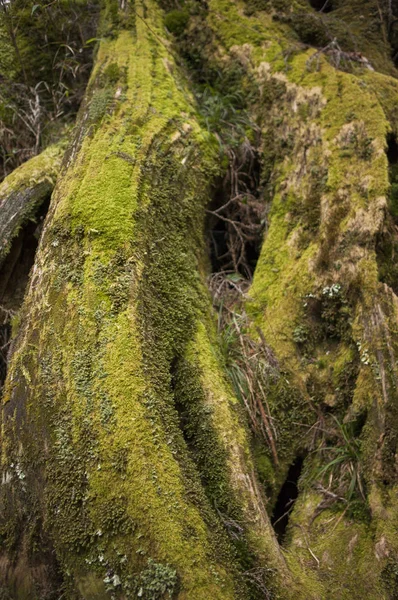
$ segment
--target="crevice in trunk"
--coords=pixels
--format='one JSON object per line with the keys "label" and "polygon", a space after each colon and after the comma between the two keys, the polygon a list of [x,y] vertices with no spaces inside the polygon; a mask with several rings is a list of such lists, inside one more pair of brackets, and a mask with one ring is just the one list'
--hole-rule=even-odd
{"label": "crevice in trunk", "polygon": [[266,204],[263,198],[263,192],[261,184],[261,164],[258,152],[247,141],[237,150],[229,153],[229,166],[226,176],[216,185],[213,195],[213,199],[208,208],[205,226],[212,274],[239,275],[247,280],[251,280],[260,254],[266,211]]}
{"label": "crevice in trunk", "polygon": [[[391,54],[391,57],[394,64],[397,69],[398,67],[398,52],[397,48],[394,48]],[[397,37],[398,39],[398,35],[397,33]],[[398,27],[397,28],[398,30]]]}
{"label": "crevice in trunk", "polygon": [[387,137],[387,157],[390,165],[396,165],[398,162],[398,144],[396,136],[394,134],[390,133]]}
{"label": "crevice in trunk", "polygon": [[298,496],[298,482],[301,475],[304,459],[299,455],[290,466],[288,472],[286,479],[281,488],[274,508],[271,520],[274,530],[279,542],[282,544],[284,540],[291,513]]}
{"label": "crevice in trunk", "polygon": [[[261,248],[262,237],[260,232],[254,231],[248,238],[241,241],[234,226],[213,214],[209,214],[206,227],[208,234],[209,251],[212,273],[216,273],[225,272],[230,273],[234,272],[239,274],[248,279],[252,278],[259,256]],[[211,213],[219,210],[225,203],[225,196],[217,190],[213,200],[209,207]],[[237,222],[237,227],[249,225],[253,226],[253,229],[260,228],[260,223],[246,223],[238,218]],[[238,252],[242,252],[241,260],[239,260]],[[237,257],[235,261],[234,250]]]}
{"label": "crevice in trunk", "polygon": [[318,12],[323,13],[328,13],[332,11],[333,9],[333,4],[332,0],[309,0],[311,7]]}
{"label": "crevice in trunk", "polygon": [[393,289],[394,293],[398,295],[398,263],[397,259],[398,255],[398,143],[396,134],[390,133],[387,137],[387,146],[386,153],[389,167],[389,178],[390,186],[388,204],[388,213],[386,217],[384,226],[376,241],[376,252],[379,274],[379,280],[386,284]]}
{"label": "crevice in trunk", "polygon": [[387,20],[388,36],[391,47],[391,57],[396,67],[398,67],[398,6],[395,4],[394,8],[392,4],[394,3],[390,2],[389,15],[388,13]]}
{"label": "crevice in trunk", "polygon": [[45,216],[49,208],[50,198],[47,198],[41,205],[34,219],[27,222],[21,229],[19,233],[14,239],[8,254],[4,261],[0,270],[0,394],[7,374],[7,367],[11,336],[11,324],[22,304],[29,279],[30,272],[35,260],[35,256]]}
{"label": "crevice in trunk", "polygon": [[389,170],[390,193],[389,198],[389,211],[393,218],[396,226],[398,223],[398,143],[396,135],[390,133],[387,137],[387,151],[386,151],[388,162]]}

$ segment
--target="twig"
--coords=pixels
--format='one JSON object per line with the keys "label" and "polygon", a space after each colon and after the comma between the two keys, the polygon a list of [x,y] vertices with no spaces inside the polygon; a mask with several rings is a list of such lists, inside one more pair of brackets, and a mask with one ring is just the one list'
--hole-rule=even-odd
{"label": "twig", "polygon": [[319,560],[313,552],[308,544],[307,543],[307,548],[311,555],[317,563],[318,569],[320,565],[320,561]]}
{"label": "twig", "polygon": [[326,1],[322,7],[319,12],[322,13],[323,13],[323,12],[327,7],[329,3],[330,0],[326,0]]}

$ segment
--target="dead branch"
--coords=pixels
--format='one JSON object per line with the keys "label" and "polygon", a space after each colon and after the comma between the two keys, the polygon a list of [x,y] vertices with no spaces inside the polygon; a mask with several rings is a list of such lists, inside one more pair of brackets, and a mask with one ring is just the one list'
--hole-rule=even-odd
{"label": "dead branch", "polygon": [[322,55],[326,55],[330,57],[332,65],[337,69],[340,69],[342,62],[353,63],[357,63],[374,72],[374,69],[370,62],[364,55],[359,52],[349,52],[343,51],[338,43],[335,37],[330,43],[313,54],[306,62],[308,70],[316,60],[316,69],[318,70],[320,66],[320,59]]}

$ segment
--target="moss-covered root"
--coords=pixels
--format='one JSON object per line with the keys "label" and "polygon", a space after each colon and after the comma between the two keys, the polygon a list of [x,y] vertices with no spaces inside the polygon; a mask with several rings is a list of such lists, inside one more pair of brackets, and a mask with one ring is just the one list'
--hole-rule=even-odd
{"label": "moss-covered root", "polygon": [[184,422],[188,423],[184,431],[202,480],[206,482],[207,493],[218,509],[235,544],[238,559],[245,568],[245,576],[249,582],[267,565],[264,577],[264,582],[271,594],[278,598],[317,599],[318,588],[308,576],[305,580],[299,573],[290,571],[282,551],[277,541],[266,510],[266,499],[258,482],[248,440],[248,432],[244,423],[242,407],[232,392],[220,366],[221,362],[213,329],[206,321],[200,321],[194,338],[187,346],[184,360],[178,371],[180,380],[176,387],[176,396],[180,405],[180,413]]}
{"label": "moss-covered root", "polygon": [[[331,56],[298,47],[294,36],[285,23],[273,19],[268,2],[248,18],[244,14],[243,5],[225,0],[211,0],[207,23],[210,31],[225,48],[219,66],[239,69],[260,88],[260,99],[252,86],[252,113],[262,125],[264,138],[264,178],[272,187],[272,199],[267,234],[256,268],[247,309],[276,355],[280,375],[270,379],[266,400],[276,428],[279,466],[270,477],[277,493],[295,456],[305,457],[299,497],[284,542],[291,570],[309,575],[322,598],[395,597],[397,586],[396,519],[397,409],[396,350],[398,341],[394,226],[383,236],[388,208],[394,208],[385,140],[397,127],[396,114],[397,80],[354,64],[342,71]],[[336,432],[336,423],[352,425],[351,438]],[[357,37],[359,51],[371,57],[365,35]],[[385,52],[382,71],[395,73]],[[329,464],[336,455],[342,463],[334,470]],[[314,480],[325,485],[323,494],[314,485]],[[328,491],[342,497],[332,503]],[[294,12],[297,4],[288,3]]]}
{"label": "moss-covered root", "polygon": [[[1,562],[6,573],[8,593],[18,600],[41,600],[61,591],[69,600],[138,597],[149,600],[171,597],[181,600],[243,600],[260,594],[246,573],[254,563],[266,575],[270,560],[272,568],[283,563],[262,508],[257,494],[244,427],[238,424],[230,393],[218,393],[213,432],[215,443],[206,456],[217,468],[210,480],[197,465],[189,437],[197,425],[193,415],[187,423],[181,412],[177,382],[184,357],[188,364],[191,344],[203,315],[209,313],[209,299],[199,275],[204,253],[202,228],[211,178],[218,176],[218,143],[208,132],[201,129],[190,93],[162,39],[163,25],[155,3],[135,4],[136,14],[109,12],[105,17],[125,29],[102,40],[76,138],[66,169],[57,183],[26,297],[6,383],[2,427],[0,511]],[[212,396],[211,387],[223,379],[202,331],[198,360],[204,376],[195,378],[203,397]],[[238,549],[230,540],[230,519],[243,512],[245,525]],[[225,458],[218,463],[218,447]]]}
{"label": "moss-covered root", "polygon": [[39,155],[32,158],[12,172],[0,185],[0,265],[1,265],[9,249],[13,239],[28,220],[34,217],[43,202],[50,197],[60,170],[63,154],[65,150],[65,142],[50,146]]}

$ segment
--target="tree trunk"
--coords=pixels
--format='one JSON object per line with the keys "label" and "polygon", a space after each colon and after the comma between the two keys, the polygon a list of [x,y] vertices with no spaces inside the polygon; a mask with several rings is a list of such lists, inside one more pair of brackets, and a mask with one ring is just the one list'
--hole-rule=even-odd
{"label": "tree trunk", "polygon": [[[0,186],[0,206],[6,208],[0,222],[1,291],[5,328],[13,324],[3,391],[0,506],[0,597],[22,600],[134,598],[153,600],[395,598],[398,592],[397,479],[398,412],[396,351],[398,306],[397,235],[397,72],[389,55],[394,55],[391,6],[374,0],[322,3],[218,0],[176,8],[147,0],[133,4],[108,2],[102,12],[94,67],[67,151],[62,141],[16,169]],[[50,194],[57,179],[21,307],[15,280],[22,282],[28,258],[21,259],[26,227]],[[256,251],[263,222],[267,222],[261,252]]]}

